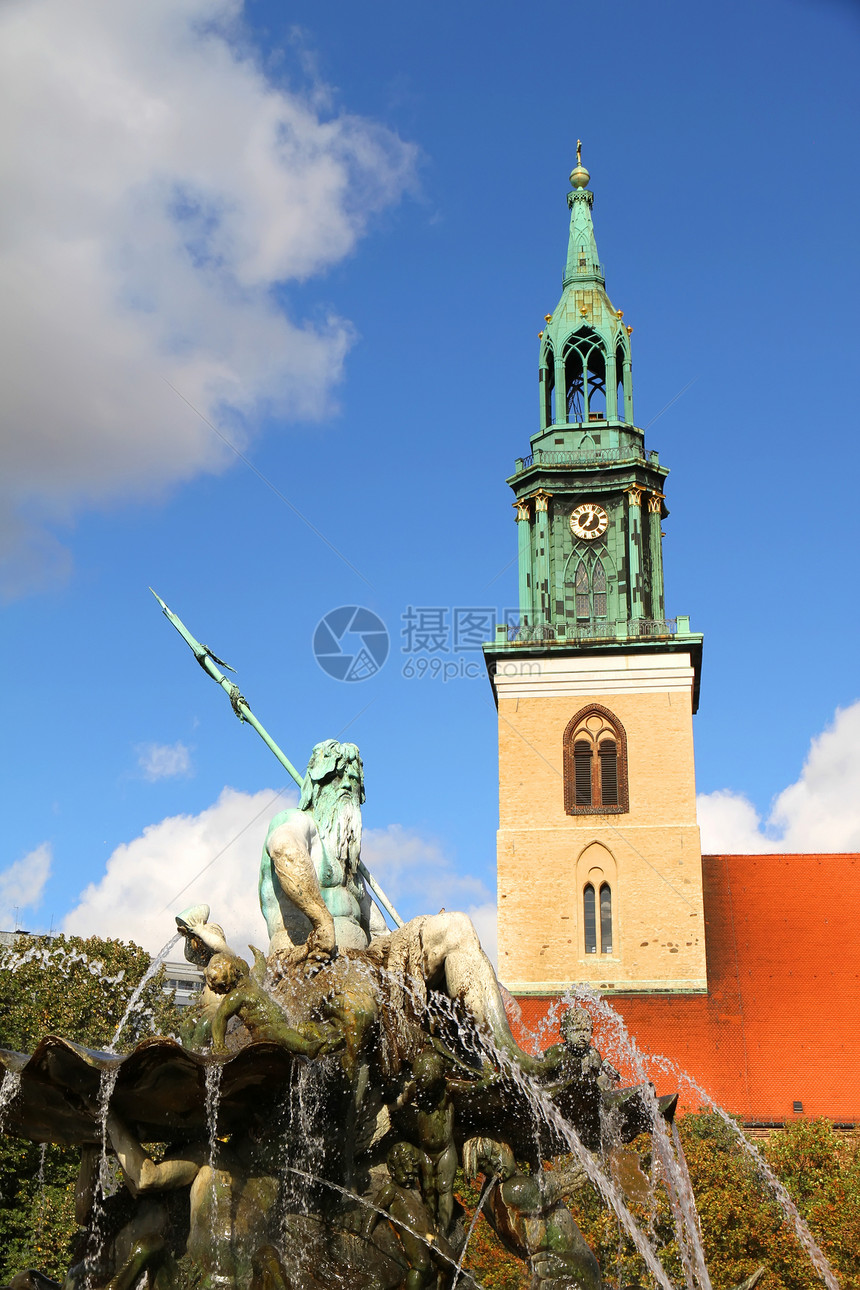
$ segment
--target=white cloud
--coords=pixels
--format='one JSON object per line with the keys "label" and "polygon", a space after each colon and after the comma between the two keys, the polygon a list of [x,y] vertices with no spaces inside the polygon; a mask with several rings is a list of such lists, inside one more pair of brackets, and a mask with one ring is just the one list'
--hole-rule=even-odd
{"label": "white cloud", "polygon": [[330,314],[308,322],[288,318],[273,288],[318,274],[353,251],[371,213],[398,199],[413,175],[414,149],[371,121],[345,114],[328,117],[325,86],[302,93],[272,84],[242,43],[241,0],[81,0],[9,0],[0,11],[0,164],[5,195],[0,221],[0,293],[7,306],[0,324],[4,400],[3,485],[21,506],[22,518],[2,535],[31,569],[10,562],[6,590],[19,590],[23,578],[57,577],[57,552],[40,533],[46,521],[68,517],[79,506],[129,495],[145,496],[233,459],[212,432],[164,382],[169,381],[202,413],[240,438],[239,420],[264,410],[301,417],[325,416],[352,335],[348,322]]}
{"label": "white cloud", "polygon": [[179,740],[172,745],[166,745],[151,743],[138,746],[138,764],[145,778],[151,781],[172,777],[190,775],[193,770],[189,748]]}
{"label": "white cloud", "polygon": [[292,790],[279,794],[270,788],[251,795],[225,787],[215,803],[197,815],[172,816],[145,828],[142,835],[116,849],[108,859],[104,876],[84,890],[76,907],[63,919],[63,931],[85,936],[94,934],[133,940],[154,953],[175,933],[175,915],[193,904],[209,902],[212,920],[222,924],[231,945],[243,955],[249,942],[266,949],[267,933],[257,899],[257,879],[261,850],[270,818],[297,800]]}
{"label": "white cloud", "polygon": [[12,930],[20,924],[20,912],[25,909],[33,909],[39,905],[51,869],[52,851],[50,843],[43,843],[0,873],[0,926]]}
{"label": "white cloud", "polygon": [[[223,924],[229,943],[242,954],[250,942],[265,949],[268,939],[257,898],[257,877],[261,850],[270,817],[297,801],[292,789],[277,796],[270,788],[251,795],[225,787],[215,804],[197,815],[174,816],[147,827],[141,836],[117,848],[108,859],[104,876],[82,893],[77,906],[64,918],[63,931],[83,935],[95,934],[131,939],[155,953],[174,931],[174,916],[187,906],[205,901],[211,906],[213,920]],[[473,918],[487,952],[495,963],[495,909],[486,886],[478,879],[457,873],[438,842],[397,825],[364,831],[362,857],[403,917],[436,912],[442,907],[464,910]]]}
{"label": "white cloud", "polygon": [[496,908],[488,888],[479,878],[458,872],[438,841],[393,823],[385,828],[364,830],[362,844],[362,858],[402,917],[407,918],[420,914],[435,913],[441,909],[466,911],[474,922],[485,950],[493,962],[497,962]]}
{"label": "white cloud", "polygon": [[860,700],[845,709],[837,709],[832,725],[813,739],[799,779],[778,795],[765,822],[744,795],[728,790],[698,795],[697,804],[704,853],[817,852],[860,850]]}
{"label": "white cloud", "polygon": [[497,903],[490,901],[480,906],[470,906],[467,911],[472,919],[478,933],[483,949],[493,964],[497,969],[498,965],[497,920],[498,912]]}

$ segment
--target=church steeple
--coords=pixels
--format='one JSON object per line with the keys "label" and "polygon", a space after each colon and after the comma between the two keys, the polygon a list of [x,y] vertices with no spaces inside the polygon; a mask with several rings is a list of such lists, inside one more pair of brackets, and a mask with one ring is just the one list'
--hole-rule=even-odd
{"label": "church steeple", "polygon": [[539,334],[539,429],[531,438],[532,454],[517,461],[514,475],[508,481],[514,491],[519,533],[520,617],[517,640],[543,640],[552,646],[614,648],[642,638],[666,640],[688,629],[686,622],[666,619],[662,556],[662,520],[668,516],[663,497],[667,473],[656,452],[645,450],[644,433],[634,422],[630,328],[607,294],[592,221],[593,195],[578,143],[577,164],[571,175],[569,240],[561,298]]}
{"label": "church steeple", "polygon": [[577,144],[577,165],[569,176],[572,188],[566,197],[571,214],[562,296],[552,315],[546,315],[547,326],[541,334],[540,377],[541,385],[540,422],[542,430],[554,425],[586,423],[600,419],[633,424],[632,370],[629,339],[632,329],[622,324],[623,312],[615,309],[606,292],[604,269],[599,259],[591,212],[595,196],[587,187],[591,177],[581,163],[581,143]]}
{"label": "church steeple", "polygon": [[570,225],[561,297],[539,334],[540,419],[528,455],[517,460],[509,484],[513,492],[519,551],[519,620],[501,625],[484,651],[499,714],[499,826],[497,850],[500,976],[514,995],[558,996],[577,980],[614,993],[704,993],[707,988],[700,840],[696,821],[692,718],[697,706],[702,643],[685,616],[667,617],[664,599],[662,549],[666,470],[634,421],[630,328],[608,297],[592,221],[593,197],[579,147],[569,193]]}
{"label": "church steeple", "polygon": [[572,190],[568,195],[568,203],[571,213],[567,260],[563,282],[565,288],[575,281],[581,282],[589,278],[604,285],[603,267],[599,261],[591,213],[593,195],[587,188],[590,178],[589,172],[581,165],[581,141],[577,140],[577,164],[570,176]]}

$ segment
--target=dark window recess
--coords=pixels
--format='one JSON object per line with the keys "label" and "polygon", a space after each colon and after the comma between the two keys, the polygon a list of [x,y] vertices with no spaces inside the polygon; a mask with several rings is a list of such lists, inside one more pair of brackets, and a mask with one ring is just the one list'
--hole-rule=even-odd
{"label": "dark window recess", "polygon": [[584,904],[584,922],[585,952],[588,954],[597,953],[595,893],[593,885],[589,883],[585,888],[583,896]]}
{"label": "dark window recess", "polygon": [[563,445],[565,441],[563,437],[559,438],[555,438],[554,443],[557,445]]}
{"label": "dark window recess", "polygon": [[600,920],[601,954],[612,954],[612,913],[611,890],[609,884],[603,883],[600,888],[599,900],[600,906]]}
{"label": "dark window recess", "polygon": [[605,569],[601,561],[597,560],[593,566],[592,577],[593,607],[594,617],[599,618],[606,617],[607,611],[607,583]]}
{"label": "dark window recess", "polygon": [[575,590],[576,618],[590,618],[589,578],[585,564],[581,559],[576,568],[574,585]]}
{"label": "dark window recess", "polygon": [[589,742],[582,741],[576,743],[574,747],[575,787],[576,805],[592,805],[591,746]]}
{"label": "dark window recess", "polygon": [[606,805],[618,805],[618,767],[617,746],[614,740],[604,739],[600,744],[598,748],[600,771],[601,804]]}

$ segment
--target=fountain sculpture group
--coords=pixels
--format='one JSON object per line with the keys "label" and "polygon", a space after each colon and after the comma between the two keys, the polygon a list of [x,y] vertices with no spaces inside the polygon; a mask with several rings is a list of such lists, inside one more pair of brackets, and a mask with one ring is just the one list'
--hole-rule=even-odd
{"label": "fountain sculpture group", "polygon": [[[626,1090],[593,1045],[588,1012],[571,1006],[562,1019],[562,1041],[537,1058],[520,1049],[511,1033],[494,971],[467,916],[443,911],[389,930],[371,901],[359,864],[363,776],[357,747],[330,740],[314,748],[298,806],[273,820],[261,858],[260,897],[270,936],[268,954],[253,949],[253,967],[233,950],[205,904],[185,911],[176,920],[187,958],[204,969],[204,987],[184,1017],[180,1036],[145,1039],[127,1056],[87,1050],[65,1039],[47,1036],[30,1057],[4,1050],[4,1131],[37,1141],[79,1145],[82,1157],[75,1204],[81,1231],[63,1290],[175,1290],[192,1267],[194,1285],[242,1290],[416,1290],[477,1284],[464,1267],[470,1234],[454,1190],[456,1171],[484,1179],[480,1207],[508,1250],[524,1261],[523,1284],[543,1290],[602,1290],[601,1272],[564,1200],[594,1185],[614,1208],[658,1282],[669,1290],[669,1281],[630,1215],[616,1179],[602,1164],[609,1142],[617,1149],[644,1130],[664,1132],[676,1099],[656,1099],[649,1085]],[[34,1270],[13,1277],[13,1287],[56,1285]]]}

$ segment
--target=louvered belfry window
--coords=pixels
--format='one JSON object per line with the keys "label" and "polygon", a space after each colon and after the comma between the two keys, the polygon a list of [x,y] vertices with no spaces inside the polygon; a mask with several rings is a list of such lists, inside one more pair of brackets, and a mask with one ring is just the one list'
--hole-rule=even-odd
{"label": "louvered belfry window", "polygon": [[592,805],[592,748],[590,742],[583,740],[574,744],[575,784],[576,804],[588,806]]}
{"label": "louvered belfry window", "polygon": [[614,814],[629,811],[626,737],[623,726],[608,709],[596,704],[583,709],[569,722],[565,731],[563,748],[565,809],[568,814]]}
{"label": "louvered belfry window", "polygon": [[606,737],[601,739],[597,747],[600,771],[601,802],[605,805],[618,806],[618,766],[617,745],[615,739],[611,737]]}

